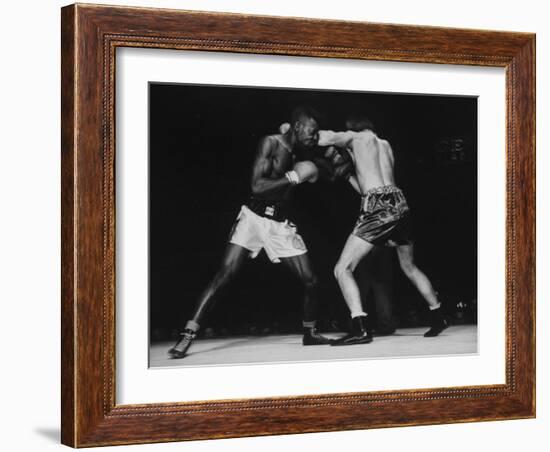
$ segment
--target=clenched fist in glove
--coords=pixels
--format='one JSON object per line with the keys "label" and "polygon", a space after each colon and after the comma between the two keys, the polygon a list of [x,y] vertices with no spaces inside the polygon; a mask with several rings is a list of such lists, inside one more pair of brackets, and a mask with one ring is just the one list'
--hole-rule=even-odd
{"label": "clenched fist in glove", "polygon": [[286,173],[285,175],[291,183],[295,184],[299,184],[307,181],[308,182],[313,183],[317,181],[319,174],[318,168],[313,162],[309,161],[300,161],[295,164],[293,170]]}

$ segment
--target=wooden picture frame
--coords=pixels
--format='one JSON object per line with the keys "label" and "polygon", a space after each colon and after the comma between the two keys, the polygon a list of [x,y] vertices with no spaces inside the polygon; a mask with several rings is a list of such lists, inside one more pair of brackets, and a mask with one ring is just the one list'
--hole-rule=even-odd
{"label": "wooden picture frame", "polygon": [[[78,447],[189,440],[493,420],[528,418],[535,417],[535,38],[533,34],[289,18],[76,4],[62,8],[62,413],[62,444]],[[501,67],[506,69],[506,383],[501,385],[477,386],[199,402],[179,402],[139,405],[116,405],[115,400],[115,133],[114,85],[117,46],[338,58]]]}

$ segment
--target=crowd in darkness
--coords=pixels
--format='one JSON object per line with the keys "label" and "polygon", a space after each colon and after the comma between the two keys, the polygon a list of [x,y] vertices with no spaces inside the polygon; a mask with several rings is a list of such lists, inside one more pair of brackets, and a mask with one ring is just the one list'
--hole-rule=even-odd
{"label": "crowd in darkness", "polygon": [[[149,284],[150,326],[153,339],[164,339],[188,317],[200,292],[218,266],[234,220],[250,189],[250,173],[259,138],[275,133],[296,105],[311,105],[323,114],[322,127],[339,131],[349,110],[365,112],[374,123],[377,133],[391,143],[396,159],[396,181],[405,193],[413,214],[416,259],[432,280],[446,309],[456,321],[475,322],[477,294],[477,102],[475,98],[438,96],[189,85],[149,84],[149,163]],[[332,274],[332,270],[359,211],[359,197],[345,182],[320,182],[298,186],[291,207],[292,218],[305,241],[319,279],[321,299],[321,330],[342,329],[349,314]],[[301,329],[301,296],[299,284],[282,265],[271,264],[262,252],[257,259],[248,263],[220,298],[208,317],[203,330],[211,334],[233,334],[294,331]],[[393,251],[381,249],[358,268],[356,273],[369,311],[381,330],[425,323],[425,304],[401,273]]]}

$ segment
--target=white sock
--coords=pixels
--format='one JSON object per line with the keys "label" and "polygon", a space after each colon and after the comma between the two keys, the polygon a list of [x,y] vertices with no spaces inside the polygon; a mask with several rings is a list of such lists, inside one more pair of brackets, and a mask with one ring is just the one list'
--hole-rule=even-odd
{"label": "white sock", "polygon": [[196,322],[192,320],[189,320],[187,323],[185,328],[193,331],[196,332],[200,329],[200,325]]}
{"label": "white sock", "polygon": [[352,319],[356,317],[365,316],[368,314],[362,311],[352,311],[351,313],[351,317]]}
{"label": "white sock", "polygon": [[440,302],[435,306],[429,306],[429,310],[433,310],[432,311],[440,308],[441,307],[441,303]]}

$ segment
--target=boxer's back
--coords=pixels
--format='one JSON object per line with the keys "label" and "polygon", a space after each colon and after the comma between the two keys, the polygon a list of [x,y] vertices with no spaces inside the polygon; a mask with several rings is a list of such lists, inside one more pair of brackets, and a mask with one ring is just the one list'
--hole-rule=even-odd
{"label": "boxer's back", "polygon": [[355,163],[357,177],[361,190],[363,193],[372,188],[388,185],[394,185],[393,164],[393,154],[390,146],[388,142],[380,139],[371,131],[365,131],[357,134],[357,136],[353,139],[351,147]]}

